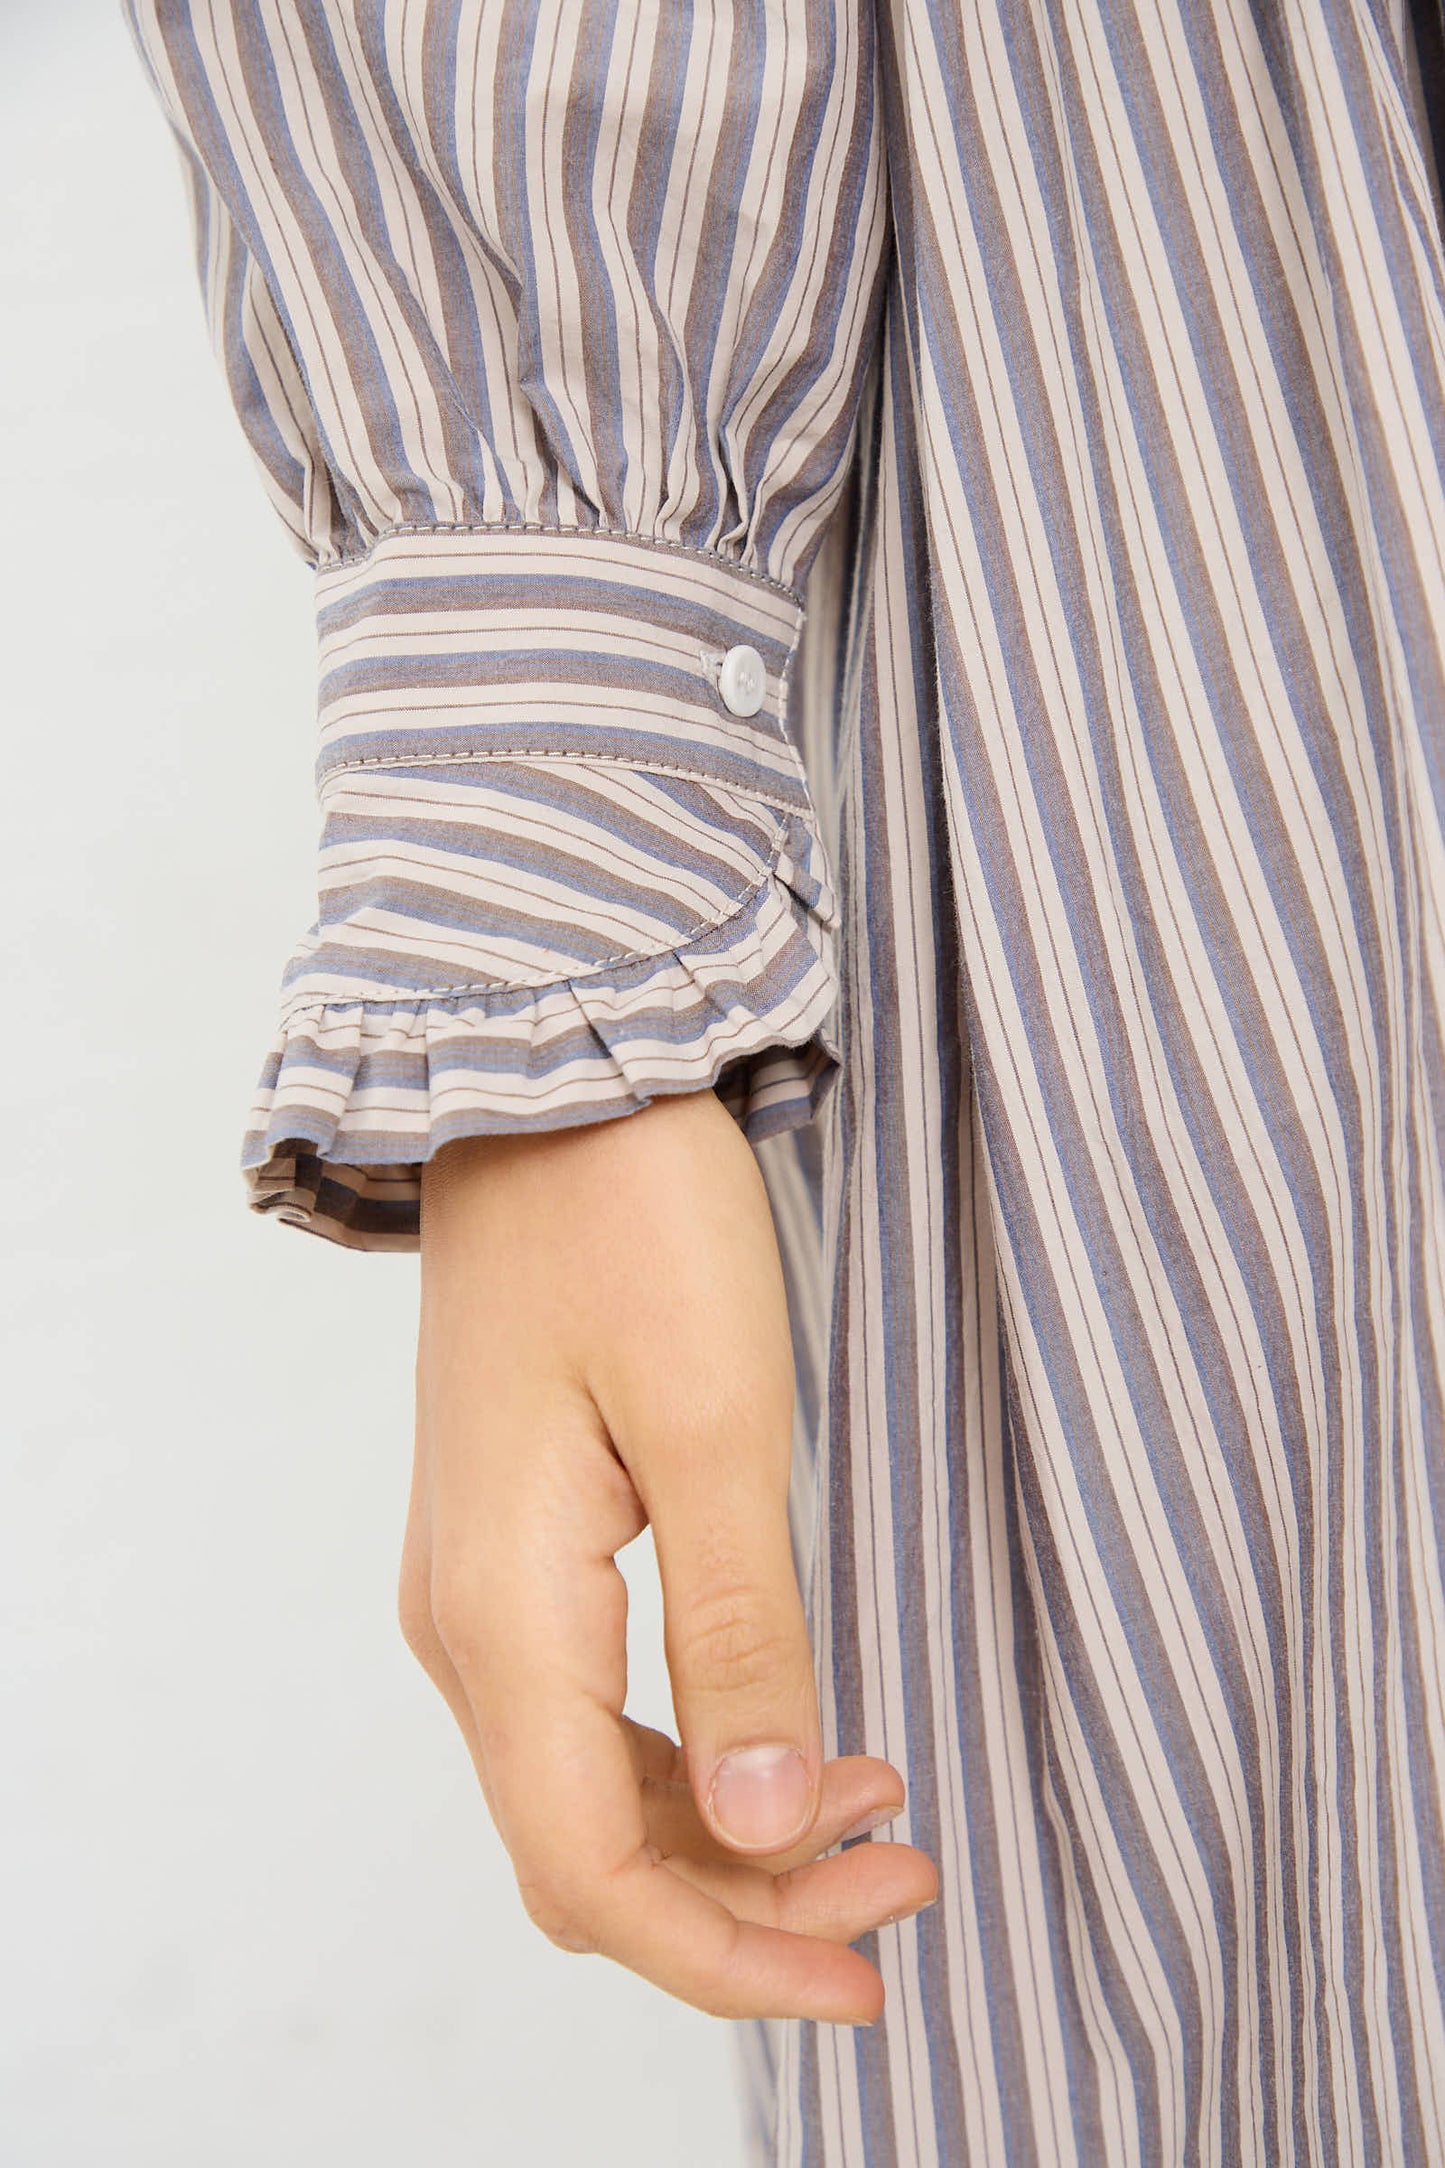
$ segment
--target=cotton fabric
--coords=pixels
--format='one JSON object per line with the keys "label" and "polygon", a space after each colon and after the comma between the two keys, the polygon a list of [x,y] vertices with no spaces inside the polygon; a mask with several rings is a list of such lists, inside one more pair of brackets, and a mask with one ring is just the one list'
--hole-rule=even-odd
{"label": "cotton fabric", "polygon": [[[321,903],[292,960],[243,1153],[252,1204],[352,1248],[414,1246],[419,1165],[450,1135],[620,1117],[658,1092],[716,1086],[758,1148],[783,1246],[799,1365],[793,1529],[817,1658],[827,1751],[885,1754],[908,1779],[903,1835],[939,1860],[940,1903],[866,1942],[889,1997],[875,2028],[740,2027],[753,2159],[783,2168],[1445,2161],[1445,1045],[1445,258],[1432,156],[1435,0],[385,0],[133,0],[136,38],[184,153],[214,339],[265,485],[317,580],[321,651]],[[765,657],[764,708],[741,719],[719,697],[720,658],[743,641]]]}

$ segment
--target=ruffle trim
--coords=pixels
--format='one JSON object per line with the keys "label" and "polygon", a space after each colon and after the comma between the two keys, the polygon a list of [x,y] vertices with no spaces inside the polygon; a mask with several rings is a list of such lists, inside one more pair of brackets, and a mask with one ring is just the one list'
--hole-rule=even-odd
{"label": "ruffle trim", "polygon": [[752,1142],[812,1120],[836,1076],[842,1056],[831,1022],[837,998],[837,911],[820,842],[808,821],[790,814],[770,870],[728,919],[679,946],[616,968],[542,986],[361,1001],[317,1000],[286,1010],[263,1070],[241,1158],[250,1207],[352,1249],[414,1250],[419,1244],[420,1168],[448,1141],[470,1135],[544,1130],[623,1116],[666,1094],[714,1087]]}

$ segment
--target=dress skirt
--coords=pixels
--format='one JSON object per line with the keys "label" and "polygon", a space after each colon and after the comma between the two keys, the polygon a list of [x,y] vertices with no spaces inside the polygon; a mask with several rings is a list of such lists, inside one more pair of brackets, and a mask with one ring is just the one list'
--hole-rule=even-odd
{"label": "dress skirt", "polygon": [[886,1830],[938,1861],[940,1902],[862,1941],[888,1992],[873,2028],[763,2023],[738,2028],[751,2160],[771,2168],[1425,2168],[1445,2161],[1445,1069],[1442,1051],[1445,758],[1445,333],[1439,215],[1406,12],[1362,4],[895,4],[883,64],[898,246],[851,498],[814,568],[795,718],[837,864],[843,925],[843,1076],[820,1121],[759,1148],[787,1256],[800,1377],[793,1532],[814,1635],[827,1752],[886,1755],[906,1776],[907,1812]]}

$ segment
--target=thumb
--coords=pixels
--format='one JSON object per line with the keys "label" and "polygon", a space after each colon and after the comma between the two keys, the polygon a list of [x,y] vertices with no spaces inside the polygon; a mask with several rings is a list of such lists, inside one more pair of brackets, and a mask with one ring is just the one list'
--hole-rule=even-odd
{"label": "thumb", "polygon": [[822,1769],[821,1730],[812,1656],[788,1532],[786,1455],[749,1456],[734,1437],[724,1443],[700,1484],[668,1487],[666,1497],[653,1500],[653,1530],[663,1590],[666,1652],[674,1703],[694,1797],[705,1823],[720,1842],[740,1851],[767,1853],[786,1849],[803,1838],[819,1810]]}
{"label": "thumb", "polygon": [[723,1844],[755,1854],[780,1850],[804,1836],[817,1815],[822,1791],[821,1730],[811,1654],[789,1538],[788,1501],[796,1388],[787,1294],[770,1203],[756,1153],[713,1090],[701,1090],[654,1102],[618,1126],[629,1149],[598,1218],[608,1235],[583,1306],[583,1371],[652,1528],[663,1593],[665,1650],[691,1789],[705,1827]]}

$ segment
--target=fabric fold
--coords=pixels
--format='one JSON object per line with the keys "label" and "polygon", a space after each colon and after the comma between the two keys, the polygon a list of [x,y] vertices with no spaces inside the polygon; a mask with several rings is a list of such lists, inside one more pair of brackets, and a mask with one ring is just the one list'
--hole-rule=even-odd
{"label": "fabric fold", "polygon": [[616,967],[552,981],[385,999],[303,997],[286,1002],[248,1125],[242,1161],[252,1207],[355,1249],[413,1249],[419,1241],[420,1168],[445,1142],[469,1135],[550,1129],[626,1115],[660,1095],[714,1087],[751,1142],[814,1117],[842,1060],[835,1027],[837,907],[818,834],[810,822],[792,813],[780,819],[772,853],[731,914],[686,940]]}
{"label": "fabric fold", "polygon": [[[803,622],[801,597],[711,553],[598,532],[546,534],[502,528],[395,532],[320,575],[319,915],[285,966],[278,1033],[266,1059],[241,1158],[253,1206],[358,1248],[411,1247],[419,1240],[419,1167],[452,1137],[589,1122],[637,1109],[659,1094],[716,1086],[751,1138],[808,1119],[838,1062],[826,1024],[836,996],[836,908],[806,773],[786,726],[790,673]],[[749,714],[729,705],[723,661],[739,652],[756,659],[760,698]]]}

